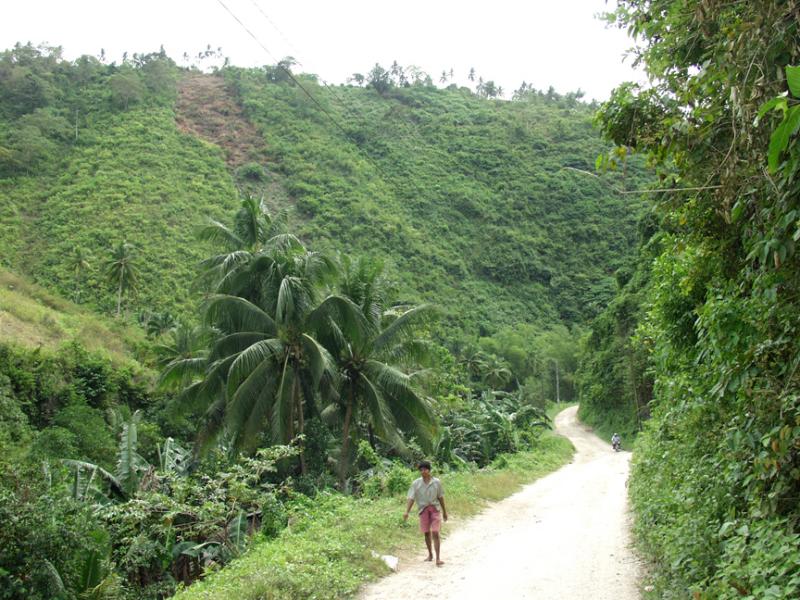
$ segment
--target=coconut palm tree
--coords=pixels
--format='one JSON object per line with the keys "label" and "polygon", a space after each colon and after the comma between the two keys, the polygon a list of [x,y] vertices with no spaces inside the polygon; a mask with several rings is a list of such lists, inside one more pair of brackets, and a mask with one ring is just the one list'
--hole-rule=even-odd
{"label": "coconut palm tree", "polygon": [[213,288],[217,286],[234,272],[246,267],[258,252],[264,249],[268,242],[285,229],[285,214],[281,213],[275,217],[270,214],[262,200],[249,197],[242,200],[241,205],[233,220],[233,225],[229,227],[218,221],[212,220],[197,233],[200,239],[221,245],[224,251],[200,263],[202,271],[201,280]]}
{"label": "coconut palm tree", "polygon": [[173,314],[168,311],[161,312],[145,313],[142,318],[147,336],[153,339],[157,339],[176,328],[177,324],[176,320]]}
{"label": "coconut palm tree", "polygon": [[109,282],[117,288],[117,304],[116,315],[119,317],[121,310],[122,297],[124,293],[132,294],[136,292],[138,286],[139,276],[139,271],[135,261],[135,247],[123,240],[113,251],[112,256],[106,261],[107,277]]}
{"label": "coconut palm tree", "polygon": [[382,263],[363,259],[353,262],[346,258],[342,262],[340,291],[347,296],[359,307],[368,327],[347,332],[338,328],[338,323],[332,322],[319,338],[332,352],[339,369],[336,407],[342,420],[342,443],[339,460],[339,486],[344,491],[350,458],[350,444],[358,435],[357,429],[353,429],[354,424],[365,423],[383,440],[399,448],[404,448],[403,434],[413,435],[425,445],[429,445],[434,427],[434,417],[428,401],[420,395],[413,384],[412,376],[395,366],[417,363],[427,357],[427,345],[415,336],[418,326],[430,320],[434,310],[429,306],[383,308],[385,301],[385,284],[382,278]]}
{"label": "coconut palm tree", "polygon": [[481,376],[484,383],[488,386],[494,389],[502,389],[510,382],[513,376],[508,362],[492,353],[488,358],[487,362]]}
{"label": "coconut palm tree", "polygon": [[[219,333],[207,356],[205,376],[187,389],[186,396],[204,398],[208,404],[207,420],[201,439],[208,440],[224,429],[229,433],[234,448],[251,448],[262,433],[269,433],[274,442],[286,442],[303,433],[306,412],[317,411],[322,400],[329,400],[336,390],[337,368],[329,352],[316,338],[318,332],[329,330],[333,322],[343,334],[357,337],[367,324],[358,307],[350,299],[334,295],[322,296],[322,284],[330,275],[331,262],[321,255],[307,251],[295,237],[289,236],[275,241],[268,251],[256,253],[250,263],[225,282],[225,293],[214,294],[209,300],[206,311],[207,324]],[[301,453],[301,470],[305,473],[305,460]]]}

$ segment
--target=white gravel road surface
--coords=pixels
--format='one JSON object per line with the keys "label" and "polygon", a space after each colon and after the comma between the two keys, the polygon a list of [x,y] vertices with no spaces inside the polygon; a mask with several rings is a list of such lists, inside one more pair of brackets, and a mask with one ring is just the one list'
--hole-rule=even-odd
{"label": "white gravel road surface", "polygon": [[509,498],[491,505],[479,515],[462,524],[452,524],[453,532],[442,541],[442,559],[446,564],[440,567],[423,561],[426,553],[421,535],[419,557],[401,561],[399,571],[363,589],[358,600],[470,600],[561,599],[572,600],[639,600],[640,563],[630,548],[626,485],[629,468],[630,452],[617,453],[576,420],[577,406],[561,411],[555,422],[557,432],[571,439],[577,450],[572,463],[524,488]]}

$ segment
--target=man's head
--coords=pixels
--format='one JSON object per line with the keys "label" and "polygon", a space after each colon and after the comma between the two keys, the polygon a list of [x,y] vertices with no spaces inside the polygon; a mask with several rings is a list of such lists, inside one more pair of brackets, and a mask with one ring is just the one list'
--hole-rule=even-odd
{"label": "man's head", "polygon": [[431,470],[431,462],[424,460],[418,463],[418,469],[423,476],[429,475]]}

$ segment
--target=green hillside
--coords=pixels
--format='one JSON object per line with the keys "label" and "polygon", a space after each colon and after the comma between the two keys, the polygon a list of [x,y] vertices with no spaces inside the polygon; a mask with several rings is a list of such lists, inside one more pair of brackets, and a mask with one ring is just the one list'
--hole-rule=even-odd
{"label": "green hillside", "polygon": [[103,353],[111,359],[116,366],[138,366],[134,358],[146,344],[144,332],[139,328],[101,317],[11,273],[0,268],[0,345],[14,344],[32,348],[44,348],[52,350],[71,342],[77,342],[90,351]]}
{"label": "green hillside", "polygon": [[[186,75],[160,54],[140,55],[125,65],[104,65],[89,57],[70,65],[53,51],[21,47],[5,53],[2,65],[12,84],[19,70],[28,70],[39,83],[36,89],[10,87],[0,99],[0,252],[3,264],[70,298],[82,287],[82,300],[99,311],[112,312],[116,299],[102,265],[121,241],[132,243],[143,283],[129,305],[135,310],[189,310],[189,286],[207,249],[195,239],[196,228],[209,218],[221,219],[238,203],[236,187],[265,198],[273,210],[289,210],[295,228],[317,249],[352,250],[387,258],[402,297],[433,301],[445,308],[449,321],[470,332],[491,332],[503,325],[577,323],[596,314],[614,292],[613,273],[633,247],[637,197],[614,195],[609,184],[575,169],[589,170],[603,146],[591,127],[592,110],[572,97],[532,94],[513,102],[484,99],[465,89],[438,89],[431,85],[390,86],[380,94],[372,87],[321,87],[312,76],[301,76],[302,88],[273,69],[224,69],[225,86],[217,76]],[[88,268],[77,274],[73,266],[77,247],[87,256]],[[210,86],[210,96],[198,97],[194,90]],[[215,116],[222,121],[215,130],[205,121]],[[254,125],[261,138],[241,134]],[[225,138],[220,130],[238,128]]]}
{"label": "green hillside", "polygon": [[[67,297],[75,297],[106,313],[114,306],[113,286],[106,283],[104,265],[113,247],[126,240],[135,246],[143,280],[135,307],[152,309],[184,309],[188,306],[189,288],[205,250],[196,242],[195,229],[211,217],[219,218],[236,205],[236,192],[219,149],[178,130],[173,109],[176,72],[164,79],[158,92],[146,87],[147,77],[131,67],[125,76],[137,83],[138,97],[127,99],[127,111],[114,94],[113,82],[125,71],[88,61],[88,75],[68,63],[51,61],[51,55],[18,51],[5,55],[5,69],[41,71],[40,85],[49,91],[37,109],[34,91],[26,106],[18,110],[10,103],[11,88],[0,102],[0,174],[0,253],[2,264]],[[77,275],[74,266],[76,247],[82,249],[88,266]]]}
{"label": "green hillside", "polygon": [[292,197],[304,230],[311,239],[338,247],[347,246],[393,259],[404,292],[445,305],[454,320],[471,331],[525,321],[544,324],[562,320],[573,324],[597,313],[615,289],[612,275],[635,241],[635,220],[641,206],[635,195],[621,196],[610,192],[609,184],[573,169],[593,170],[594,159],[604,149],[591,126],[592,111],[588,106],[561,98],[549,101],[539,96],[516,102],[481,99],[465,88],[438,89],[428,85],[392,87],[379,94],[376,89],[347,86],[319,88],[310,77],[301,80],[334,121],[313,106],[301,88],[286,82],[272,83],[260,71],[230,70],[227,74],[244,106],[246,113],[263,134],[279,180]]}

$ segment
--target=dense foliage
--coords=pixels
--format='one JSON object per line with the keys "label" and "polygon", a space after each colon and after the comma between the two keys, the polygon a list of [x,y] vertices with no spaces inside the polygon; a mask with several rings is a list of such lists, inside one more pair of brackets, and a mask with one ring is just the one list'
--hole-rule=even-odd
{"label": "dense foliage", "polygon": [[[540,440],[549,423],[543,412],[544,385],[533,392],[515,382],[514,376],[534,373],[525,353],[550,355],[566,364],[574,354],[566,332],[554,330],[525,341],[510,337],[505,359],[491,352],[501,340],[481,339],[482,348],[460,362],[433,338],[432,308],[398,303],[379,262],[340,256],[336,260],[308,249],[253,201],[244,199],[231,228],[214,221],[201,234],[221,245],[222,252],[203,261],[198,286],[210,286],[200,325],[189,325],[152,313],[145,324],[154,341],[141,350],[145,361],[163,366],[158,390],[148,370],[116,364],[103,354],[87,352],[76,341],[56,351],[0,346],[0,438],[6,450],[0,487],[0,511],[10,520],[0,570],[8,597],[164,597],[238,557],[254,543],[280,535],[297,511],[330,517],[326,502],[310,500],[325,489],[330,495],[338,475],[339,490],[373,500],[402,493],[410,483],[409,461],[429,455],[444,469],[514,468],[509,453],[531,450],[530,465],[550,464],[549,452],[563,456],[565,447]],[[349,570],[362,560],[362,547],[343,557]],[[348,590],[369,574],[357,568],[348,578]],[[351,504],[337,499],[337,516],[344,517]],[[279,552],[298,552],[282,541]],[[293,446],[270,445],[288,440]]]}
{"label": "dense foliage", "polygon": [[577,371],[580,404],[579,415],[581,420],[597,428],[602,437],[609,439],[615,431],[621,435],[624,442],[632,441],[641,429],[643,423],[649,416],[653,384],[649,348],[646,342],[638,336],[638,327],[645,315],[647,295],[650,290],[651,262],[661,252],[662,233],[653,214],[645,216],[639,226],[640,242],[638,258],[616,272],[618,292],[606,308],[591,324],[580,350],[580,364]]}
{"label": "dense foliage", "polygon": [[[656,246],[644,247],[642,265],[595,327],[588,348],[614,351],[607,364],[651,367],[654,380],[653,414],[637,444],[631,488],[639,540],[655,561],[663,579],[656,593],[665,598],[796,598],[800,593],[800,511],[800,430],[798,329],[800,272],[795,248],[798,238],[800,83],[796,66],[800,60],[798,3],[778,1],[722,3],[679,0],[622,0],[610,19],[639,38],[637,57],[653,78],[652,88],[623,85],[600,110],[600,121],[608,137],[623,150],[611,154],[608,164],[632,150],[646,154],[657,175],[656,214],[661,221]],[[601,385],[596,360],[590,359],[583,377],[589,394],[593,385],[613,386],[624,378],[612,372]]]}

